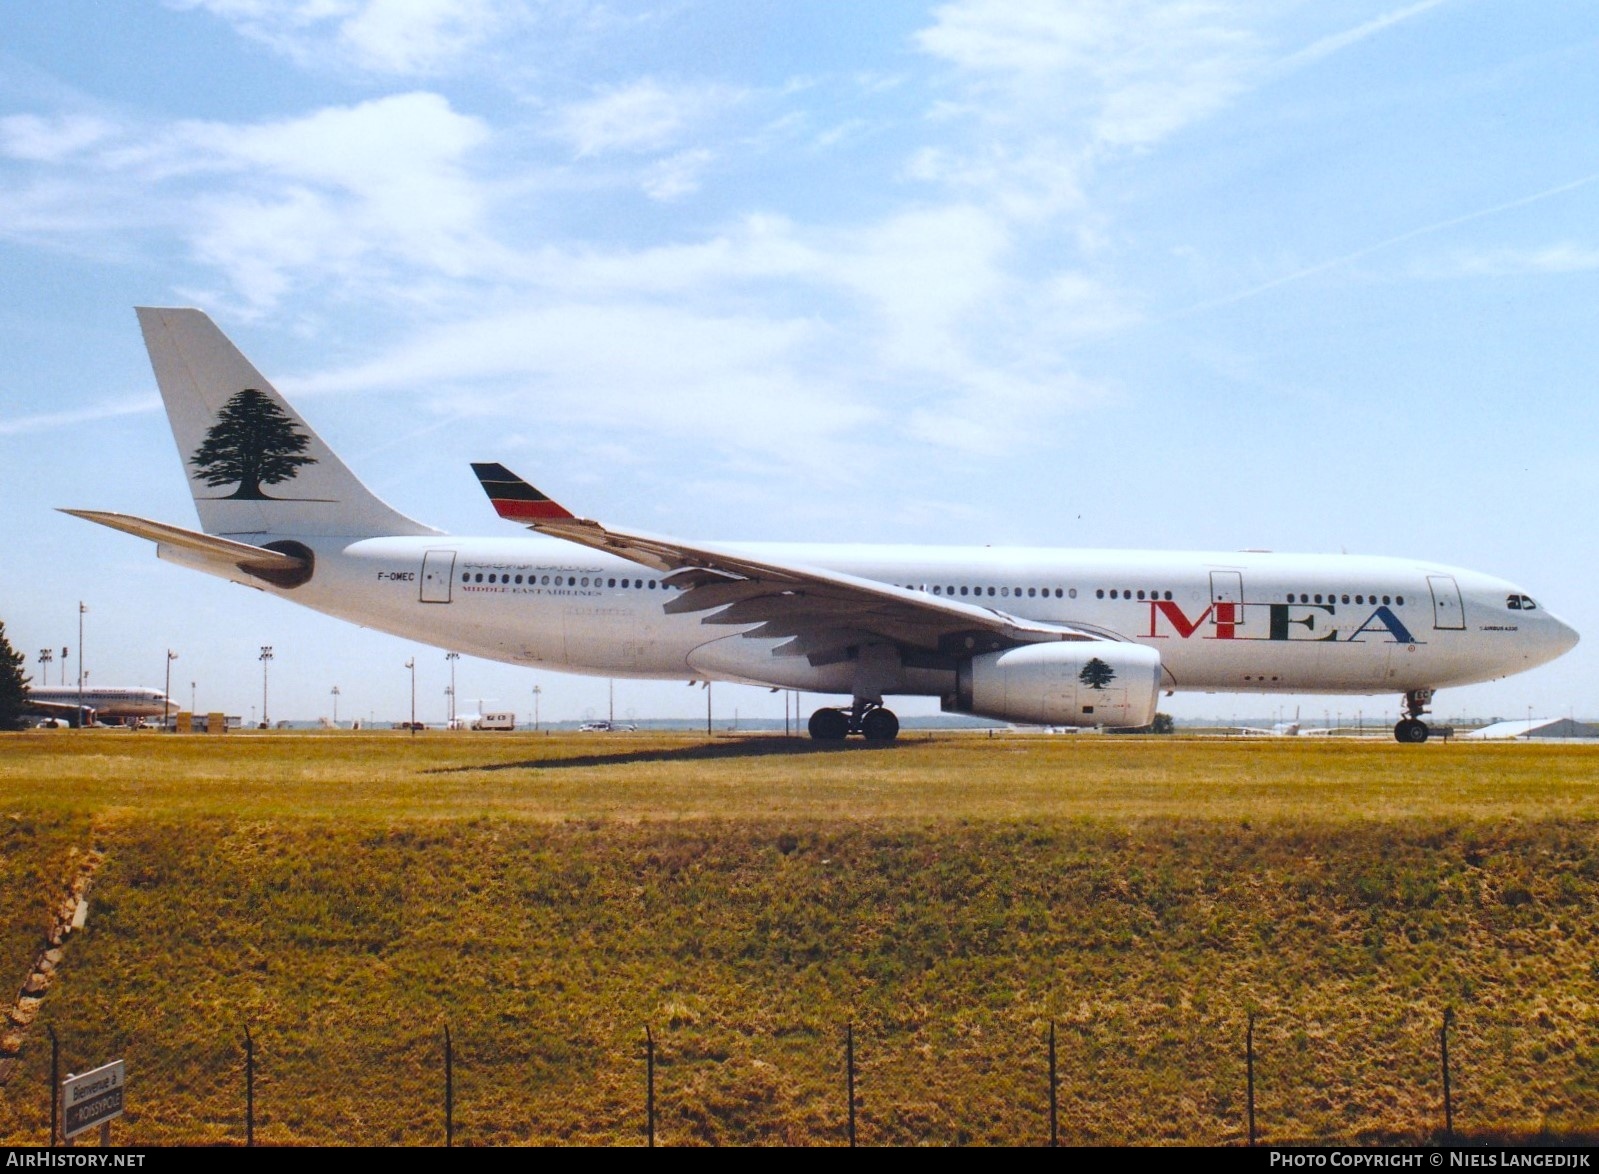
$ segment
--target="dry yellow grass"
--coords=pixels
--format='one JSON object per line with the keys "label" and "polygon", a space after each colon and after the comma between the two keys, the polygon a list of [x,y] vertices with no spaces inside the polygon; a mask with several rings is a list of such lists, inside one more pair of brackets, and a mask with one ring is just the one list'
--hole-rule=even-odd
{"label": "dry yellow grass", "polygon": [[[0,815],[81,835],[106,851],[89,931],[73,945],[46,1010],[76,1061],[123,1052],[140,1083],[123,1136],[131,1140],[238,1141],[243,1134],[238,1039],[247,1021],[261,1043],[260,1132],[262,1140],[432,1142],[442,1137],[439,1029],[447,1021],[458,1039],[458,1141],[638,1142],[642,1125],[642,1028],[656,1031],[662,1141],[838,1143],[843,1133],[842,1030],[856,1023],[863,1142],[1037,1142],[1046,1130],[1043,1035],[1058,1023],[1063,1135],[1087,1142],[1238,1142],[1244,1129],[1242,1034],[1248,1012],[1258,1014],[1258,1113],[1264,1138],[1342,1140],[1428,1136],[1441,1122],[1435,1029],[1445,1006],[1455,1008],[1456,1119],[1464,1129],[1577,1134],[1599,1124],[1599,986],[1593,913],[1599,897],[1599,754],[1585,747],[961,736],[916,737],[890,749],[819,750],[773,738],[279,733],[200,738],[62,732],[0,738]],[[43,1050],[32,1043],[0,1106],[0,1140],[39,1139]],[[7,876],[49,876],[65,839],[53,832],[49,848],[7,841]]]}

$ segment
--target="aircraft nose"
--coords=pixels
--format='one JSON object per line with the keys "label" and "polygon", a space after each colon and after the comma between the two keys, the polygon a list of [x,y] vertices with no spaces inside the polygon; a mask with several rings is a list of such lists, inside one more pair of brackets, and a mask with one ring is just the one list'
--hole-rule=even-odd
{"label": "aircraft nose", "polygon": [[1580,640],[1579,632],[1564,622],[1551,614],[1547,616],[1550,626],[1550,639],[1555,648],[1555,656],[1562,655],[1577,645]]}

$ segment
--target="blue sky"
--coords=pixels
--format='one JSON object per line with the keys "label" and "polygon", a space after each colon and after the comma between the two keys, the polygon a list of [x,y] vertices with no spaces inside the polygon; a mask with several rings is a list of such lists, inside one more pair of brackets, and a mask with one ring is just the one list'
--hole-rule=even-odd
{"label": "blue sky", "polygon": [[[109,5],[69,0],[0,9],[0,533],[9,552],[0,619],[32,664],[43,647],[76,646],[77,600],[88,603],[86,661],[92,683],[158,683],[170,646],[178,699],[248,716],[260,701],[259,645],[273,644],[272,716],[324,715],[339,684],[342,716],[404,717],[413,654],[423,717],[443,716],[444,653],[355,628],[155,560],[148,544],[54,513],[55,506],[109,508],[192,525],[194,516],[130,307],[185,303],[206,309],[376,491],[407,513],[454,532],[502,534],[466,464],[499,459],[586,515],[685,537],[1333,551],[1417,556],[1512,577],[1590,637],[1571,655],[1531,674],[1440,695],[1440,715],[1597,714],[1593,541],[1599,257],[1599,16],[1589,4],[957,0],[949,4],[605,3],[567,0],[177,0]],[[526,711],[537,682],[548,718],[605,712],[606,683],[462,660],[459,695]],[[704,702],[682,685],[619,683],[617,713],[695,716]],[[1164,703],[1180,716],[1268,715],[1296,700],[1194,695]],[[1397,698],[1304,700],[1305,712],[1394,716]],[[779,698],[724,686],[717,710],[780,716]]]}

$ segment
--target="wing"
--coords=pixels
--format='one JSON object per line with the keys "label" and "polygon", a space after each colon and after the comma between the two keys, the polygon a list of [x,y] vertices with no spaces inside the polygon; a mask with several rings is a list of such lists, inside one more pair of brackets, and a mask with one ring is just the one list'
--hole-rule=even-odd
{"label": "wing", "polygon": [[[60,702],[36,699],[29,695],[24,702],[24,710],[36,711],[43,716],[58,716],[72,718],[78,714],[80,707],[74,702]],[[85,704],[81,708],[92,713],[94,708]]]}
{"label": "wing", "polygon": [[621,557],[666,574],[666,582],[684,590],[663,606],[668,614],[705,613],[705,624],[755,625],[743,634],[752,638],[784,638],[775,655],[804,655],[816,666],[844,658],[849,647],[876,640],[898,645],[906,664],[943,668],[949,659],[1031,643],[1067,640],[1124,641],[1118,634],[1085,625],[1053,624],[824,568],[758,558],[732,547],[695,543],[608,526],[577,517],[498,463],[473,463],[473,469],[501,517],[528,524],[530,529]]}

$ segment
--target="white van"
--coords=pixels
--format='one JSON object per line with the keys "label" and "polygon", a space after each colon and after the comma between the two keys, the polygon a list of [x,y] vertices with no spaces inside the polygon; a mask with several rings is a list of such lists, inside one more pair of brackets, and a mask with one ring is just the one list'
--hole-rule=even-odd
{"label": "white van", "polygon": [[516,726],[516,716],[515,712],[501,711],[483,713],[473,720],[471,726],[473,730],[513,731]]}

